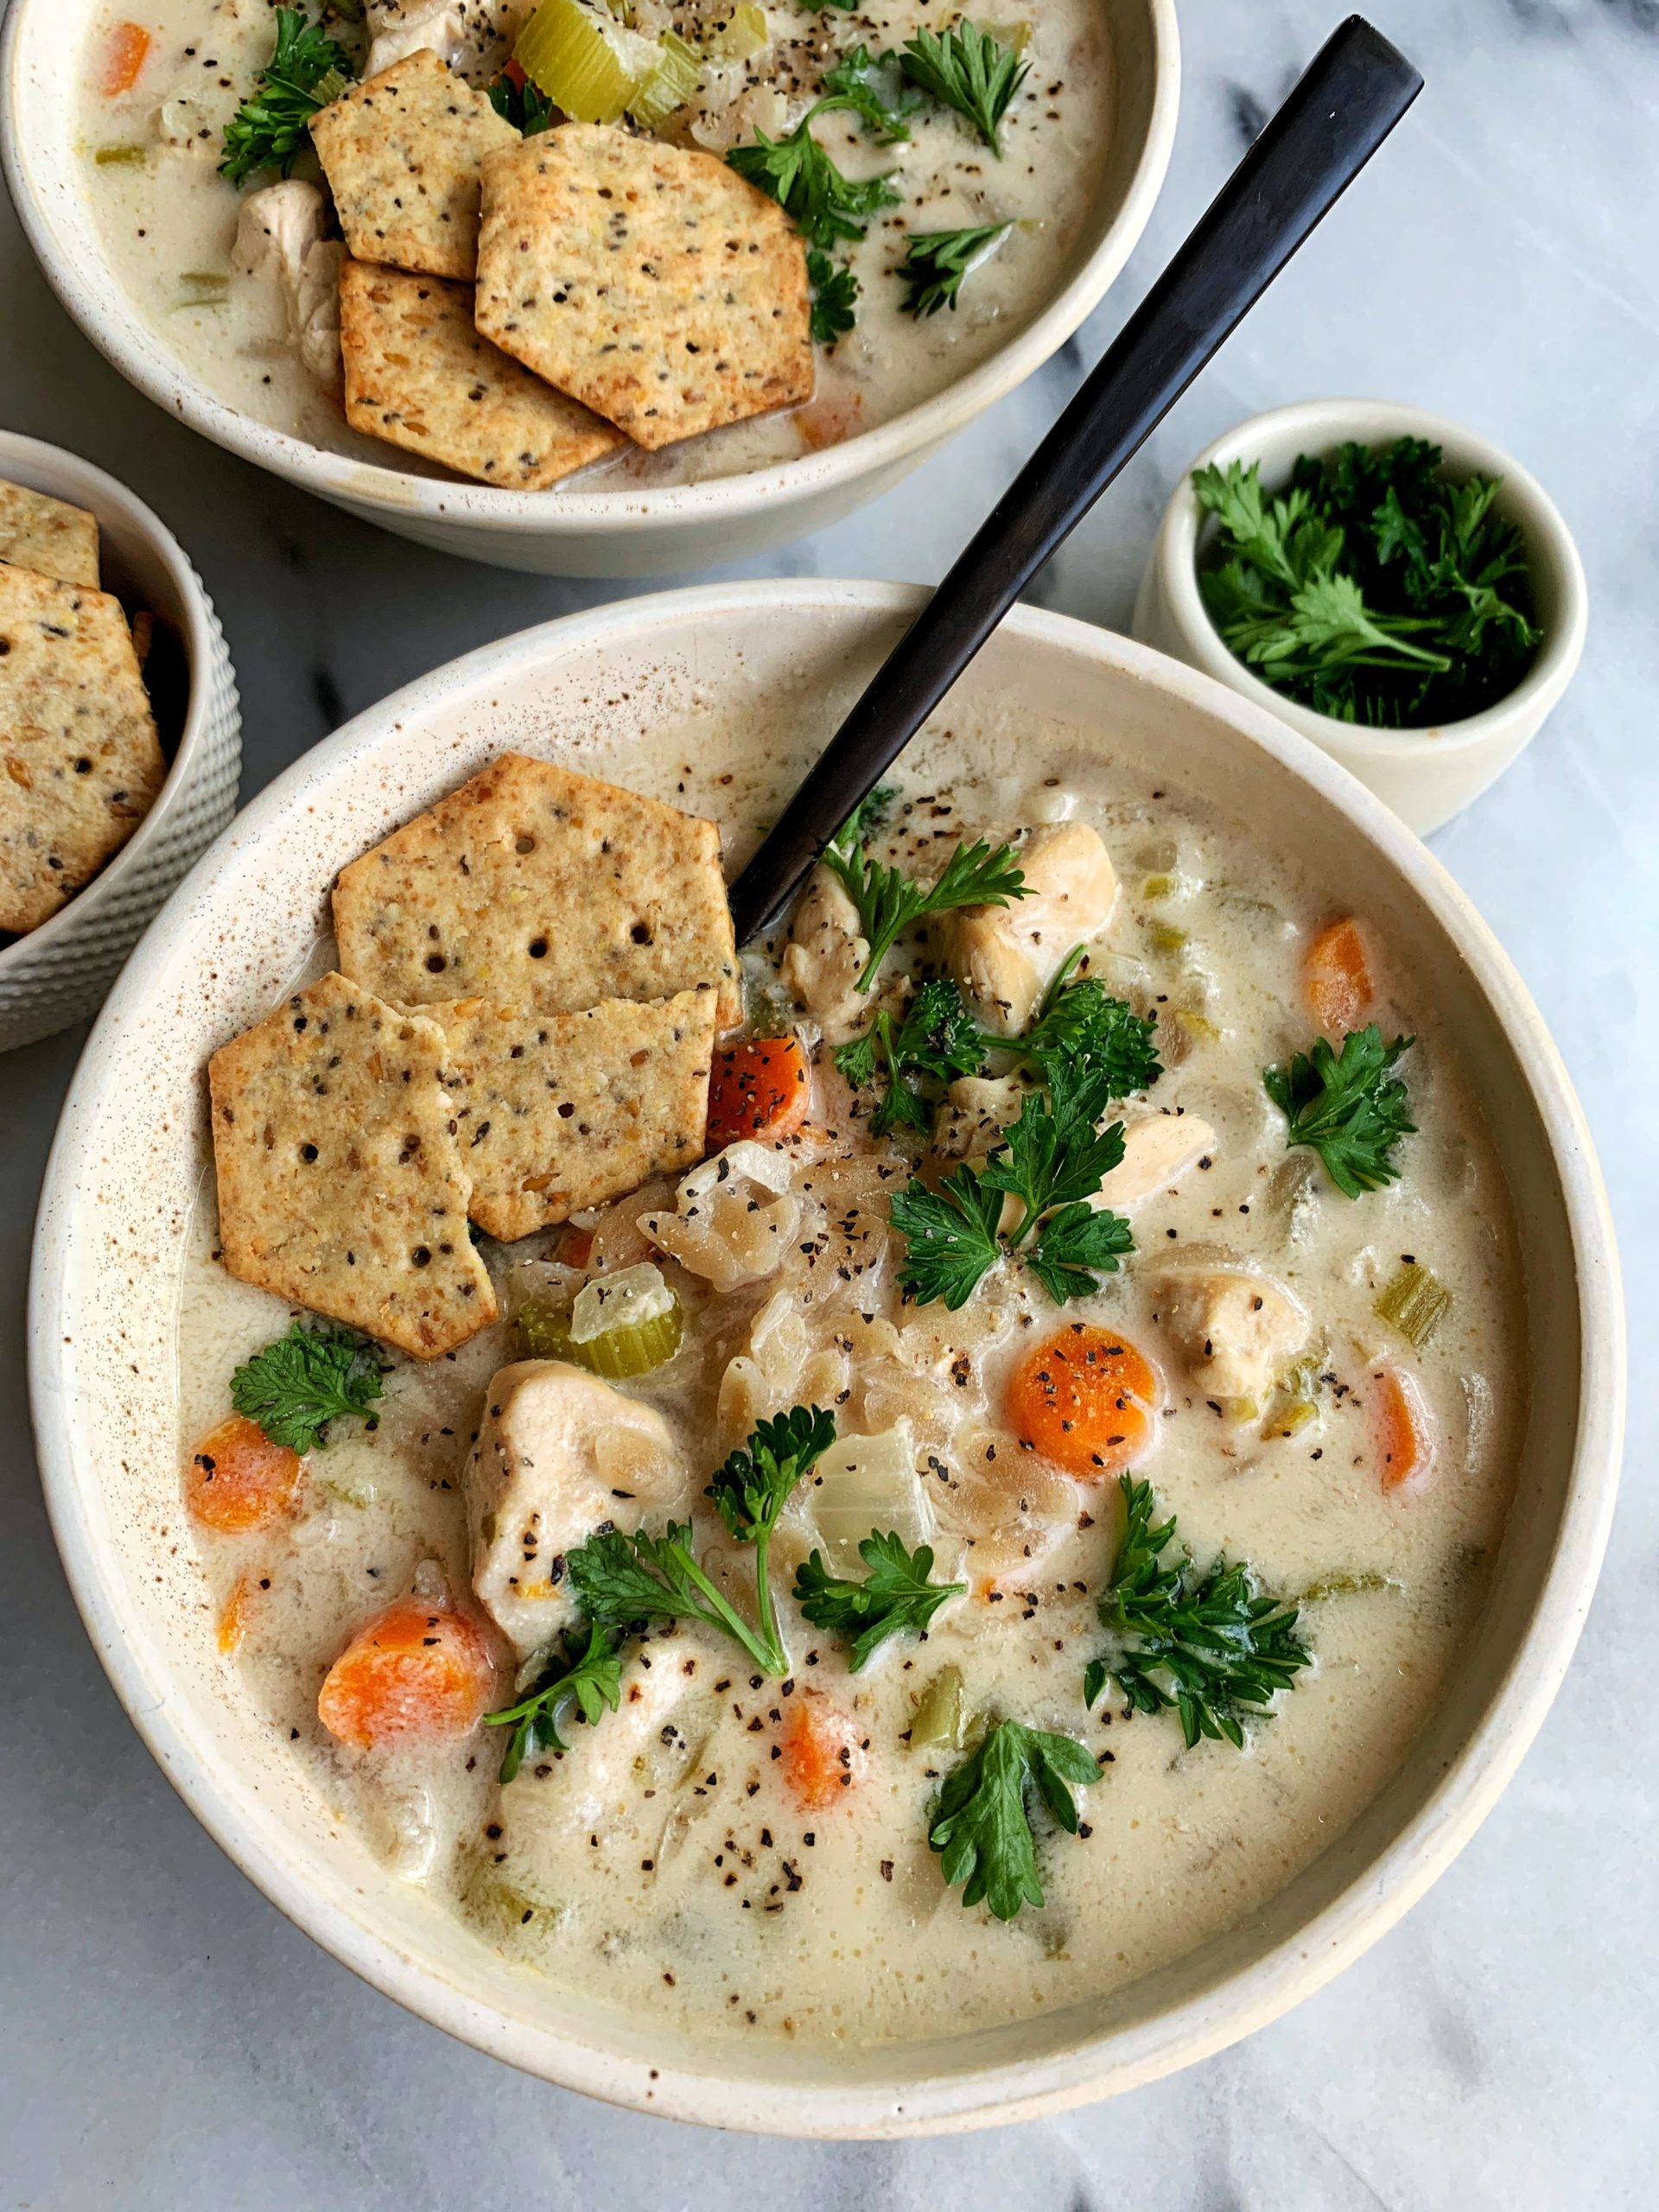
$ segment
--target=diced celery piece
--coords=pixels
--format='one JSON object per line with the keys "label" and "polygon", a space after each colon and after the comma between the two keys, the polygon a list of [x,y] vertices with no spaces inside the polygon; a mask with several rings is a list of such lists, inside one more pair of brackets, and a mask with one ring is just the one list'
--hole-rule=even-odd
{"label": "diced celery piece", "polygon": [[1375,1303],[1374,1311],[1380,1319],[1396,1328],[1415,1349],[1421,1350],[1453,1304],[1452,1295],[1427,1266],[1407,1261]]}
{"label": "diced celery piece", "polygon": [[1333,1598],[1402,1587],[1395,1579],[1380,1572],[1369,1570],[1356,1573],[1344,1573],[1327,1577],[1309,1586],[1300,1595],[1299,1603],[1316,1603]]}
{"label": "diced celery piece", "polygon": [[704,41],[705,51],[712,58],[722,60],[743,60],[765,49],[771,42],[771,31],[765,9],[753,0],[741,0],[728,21]]}
{"label": "diced celery piece", "polygon": [[569,1333],[575,1344],[586,1344],[602,1336],[664,1317],[678,1303],[657,1266],[644,1262],[608,1275],[598,1274],[585,1283],[575,1297],[569,1318]]}
{"label": "diced celery piece", "polygon": [[658,43],[622,26],[607,12],[578,0],[542,0],[519,34],[513,56],[525,73],[556,106],[578,121],[609,124],[617,123],[659,66]]}
{"label": "diced celery piece", "polygon": [[664,31],[658,41],[659,60],[651,76],[628,105],[627,113],[641,130],[652,130],[695,97],[702,79],[702,61],[698,52],[671,29]]}
{"label": "diced celery piece", "polygon": [[103,146],[96,149],[93,156],[97,166],[144,166],[148,157],[146,147],[139,144],[119,143]]}
{"label": "diced celery piece", "polygon": [[1187,931],[1173,925],[1156,921],[1147,927],[1147,940],[1154,950],[1165,953],[1174,953],[1184,950],[1188,942]]}
{"label": "diced celery piece", "polygon": [[515,1317],[518,1339],[526,1357],[564,1360],[609,1380],[625,1380],[644,1375],[665,1363],[677,1351],[683,1336],[683,1315],[677,1296],[664,1287],[669,1305],[634,1320],[626,1320],[584,1339],[575,1333],[575,1311],[564,1312],[540,1300],[529,1300]]}
{"label": "diced celery piece", "polygon": [[1160,900],[1172,896],[1176,887],[1176,878],[1171,874],[1164,873],[1148,876],[1143,882],[1141,894],[1144,899],[1150,901]]}
{"label": "diced celery piece", "polygon": [[945,1666],[933,1677],[922,1696],[911,1726],[910,1739],[912,1747],[943,1746],[959,1751],[964,1746],[969,1722],[962,1675],[956,1666]]}

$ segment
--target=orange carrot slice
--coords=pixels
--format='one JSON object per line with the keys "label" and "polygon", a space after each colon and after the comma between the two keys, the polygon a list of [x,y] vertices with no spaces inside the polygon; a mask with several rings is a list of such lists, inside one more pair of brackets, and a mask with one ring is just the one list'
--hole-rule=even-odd
{"label": "orange carrot slice", "polygon": [[1374,1412],[1381,1483],[1386,1492],[1419,1483],[1432,1474],[1437,1457],[1437,1445],[1431,1418],[1414,1379],[1407,1371],[1389,1367],[1374,1372]]}
{"label": "orange carrot slice", "polygon": [[257,1586],[257,1577],[245,1573],[238,1578],[220,1614],[217,1626],[217,1649],[226,1656],[233,1656],[246,1637]]}
{"label": "orange carrot slice", "polygon": [[795,1134],[804,1120],[809,1103],[810,1087],[807,1058],[795,1036],[749,1039],[715,1054],[711,1072],[706,1145],[710,1154],[742,1138],[777,1142]]}
{"label": "orange carrot slice", "polygon": [[594,1229],[585,1229],[567,1224],[560,1241],[558,1255],[561,1264],[577,1269],[586,1269],[593,1258],[596,1232]]}
{"label": "orange carrot slice", "polygon": [[302,1478],[301,1457],[290,1449],[272,1443],[252,1420],[238,1414],[222,1422],[203,1439],[185,1471],[187,1508],[200,1523],[222,1534],[238,1535],[270,1528],[292,1510],[297,1500]]}
{"label": "orange carrot slice", "polygon": [[329,1670],[318,1699],[318,1714],[324,1726],[340,1741],[362,1751],[390,1744],[437,1740],[465,1734],[476,1726],[489,1703],[494,1683],[494,1667],[481,1629],[445,1603],[430,1603],[413,1597],[396,1601],[361,1626]]}
{"label": "orange carrot slice", "polygon": [[1304,967],[1304,995],[1309,1012],[1322,1028],[1332,1033],[1345,1033],[1363,1026],[1375,995],[1367,950],[1362,931],[1352,918],[1343,918],[1319,932],[1308,949]]}
{"label": "orange carrot slice", "polygon": [[105,46],[98,89],[105,97],[116,97],[133,90],[154,42],[150,31],[128,20],[115,24]]}
{"label": "orange carrot slice", "polygon": [[835,1806],[864,1774],[863,1735],[852,1718],[840,1711],[822,1692],[808,1690],[797,1694],[784,1726],[780,1746],[783,1777],[803,1811],[825,1811]]}
{"label": "orange carrot slice", "polygon": [[1142,1453],[1151,1440],[1160,1393],[1155,1372],[1141,1353],[1120,1335],[1082,1323],[1073,1323],[1030,1353],[1015,1370],[1007,1391],[1008,1418],[1020,1439],[1078,1479],[1092,1482],[1119,1472]]}

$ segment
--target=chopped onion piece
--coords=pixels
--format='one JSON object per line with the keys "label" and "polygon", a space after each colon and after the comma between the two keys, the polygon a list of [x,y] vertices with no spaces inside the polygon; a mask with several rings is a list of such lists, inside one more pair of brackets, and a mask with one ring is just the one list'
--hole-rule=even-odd
{"label": "chopped onion piece", "polygon": [[727,22],[707,38],[704,49],[710,56],[721,60],[743,60],[765,49],[771,42],[771,33],[765,9],[753,0],[741,0]]}
{"label": "chopped onion piece", "polygon": [[571,1310],[569,1332],[575,1344],[588,1344],[603,1335],[660,1318],[674,1309],[677,1300],[657,1267],[644,1262],[611,1275],[592,1278],[577,1294]]}
{"label": "chopped onion piece", "polygon": [[932,1510],[915,1469],[916,1449],[909,1420],[902,1419],[880,1435],[842,1437],[820,1460],[807,1505],[822,1538],[825,1557],[839,1574],[856,1576],[864,1571],[857,1547],[874,1532],[898,1534],[909,1549],[933,1541],[936,1525]]}
{"label": "chopped onion piece", "polygon": [[692,1171],[677,1186],[677,1208],[683,1214],[734,1177],[741,1175],[780,1196],[791,1191],[795,1165],[789,1153],[747,1139],[739,1140]]}

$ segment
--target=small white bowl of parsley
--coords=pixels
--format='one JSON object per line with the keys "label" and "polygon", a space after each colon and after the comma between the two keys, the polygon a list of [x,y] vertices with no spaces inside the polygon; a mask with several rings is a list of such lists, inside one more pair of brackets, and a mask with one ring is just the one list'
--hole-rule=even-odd
{"label": "small white bowl of parsley", "polygon": [[1458,425],[1413,408],[1361,399],[1290,404],[1240,424],[1213,443],[1187,470],[1166,511],[1135,605],[1134,636],[1216,677],[1273,712],[1346,766],[1421,834],[1434,829],[1485,789],[1535,734],[1570,681],[1582,649],[1588,607],[1582,564],[1560,513],[1535,480],[1508,454]]}

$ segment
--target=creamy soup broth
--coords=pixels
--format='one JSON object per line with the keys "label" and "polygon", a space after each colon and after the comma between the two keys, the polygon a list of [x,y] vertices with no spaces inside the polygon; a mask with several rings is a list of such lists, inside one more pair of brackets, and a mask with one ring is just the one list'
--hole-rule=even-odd
{"label": "creamy soup broth", "polygon": [[[1044,306],[1071,265],[1103,174],[1112,105],[1111,54],[1104,0],[1047,0],[1017,26],[1032,72],[1003,121],[1000,161],[954,112],[936,110],[913,119],[908,143],[874,146],[845,113],[823,116],[812,129],[852,178],[893,169],[901,203],[875,216],[864,239],[844,251],[861,285],[857,326],[833,346],[817,348],[817,391],[806,406],[732,425],[649,454],[632,449],[586,471],[559,489],[684,483],[776,465],[877,426],[940,392],[984,360]],[[229,406],[276,429],[376,465],[441,474],[348,428],[335,395],[307,372],[288,333],[285,303],[272,284],[234,273],[232,254],[242,194],[216,171],[224,128],[271,51],[272,0],[152,0],[143,15],[157,43],[133,91],[111,99],[95,90],[96,56],[125,5],[97,11],[90,21],[81,132],[84,183],[111,270],[137,311],[189,374]],[[663,136],[716,149],[752,140],[757,126],[776,138],[800,118],[838,54],[863,43],[873,54],[899,47],[920,27],[944,28],[956,10],[912,0],[879,0],[854,12],[810,11],[779,0],[769,10],[773,48],[747,64],[731,105],[695,106],[665,125]],[[957,308],[919,319],[902,309],[906,289],[895,276],[908,232],[937,232],[1005,222],[1015,226],[963,289]],[[223,301],[200,304],[200,276],[230,279]],[[493,50],[474,78],[492,76],[500,55]],[[320,175],[308,152],[295,174]],[[333,26],[349,42],[350,22]]]}
{"label": "creamy soup broth", "polygon": [[[1307,1041],[1299,973],[1309,936],[1341,908],[1341,888],[1214,806],[1072,732],[1007,720],[918,741],[903,760],[902,801],[879,849],[928,874],[957,835],[1001,837],[1068,817],[1099,830],[1122,884],[1093,970],[1159,1022],[1168,1066],[1149,1102],[1211,1124],[1212,1152],[1134,1212],[1135,1254],[1097,1295],[1056,1311],[1027,1276],[1000,1269],[960,1312],[900,1303],[885,1215],[893,1154],[868,1146],[849,1090],[817,1048],[811,1118],[852,1157],[797,1162],[802,1244],[772,1277],[723,1297],[664,1261],[690,1317],[679,1356],[624,1389],[665,1414],[699,1485],[758,1414],[817,1395],[850,1436],[909,1423],[940,1573],[969,1584],[922,1639],[897,1637],[857,1676],[834,1637],[804,1624],[785,1594],[794,1564],[818,1538],[810,1491],[785,1516],[772,1573],[794,1670],[787,1683],[760,1680],[735,1647],[695,1625],[657,1631],[630,1649],[621,1709],[498,1787],[499,1731],[426,1749],[355,1754],[335,1745],[317,1720],[318,1685],[347,1635],[387,1599],[469,1585],[463,1471],[494,1369],[518,1355],[506,1320],[431,1366],[394,1358],[377,1427],[349,1423],[309,1462],[301,1515],[278,1535],[201,1541],[213,1602],[250,1699],[321,1794],[389,1863],[531,1974],[696,2034],[866,2044],[975,2029],[1116,1990],[1250,1916],[1338,1835],[1389,1777],[1442,1691],[1484,1598],[1525,1414],[1516,1266],[1508,1202],[1478,1104],[1417,978],[1380,944],[1377,1020],[1418,1039],[1408,1059],[1414,1121],[1398,1182],[1357,1202],[1294,1173],[1259,1071]],[[1119,1524],[1116,1484],[1075,1483],[1015,1444],[1001,1403],[1005,1377],[1032,1339],[1075,1319],[1120,1329],[1154,1360],[1166,1401],[1142,1474],[1199,1560],[1246,1559],[1267,1589],[1297,1599],[1313,1662],[1247,1739],[1186,1749],[1171,1714],[1131,1714],[1114,1691],[1087,1713],[1079,1680],[1102,1639],[1093,1611]],[[1101,1763],[1074,1839],[1037,1820],[1044,1904],[1004,1925],[943,1883],[928,1809],[958,1752],[906,1741],[920,1700],[945,1667],[959,1669],[968,1707],[1073,1734]],[[1312,1314],[1326,1377],[1313,1421],[1286,1437],[1207,1402],[1168,1325],[1167,1268],[1217,1256],[1262,1268]],[[178,1316],[182,1447],[226,1414],[230,1370],[287,1325],[283,1306],[216,1266],[210,1177],[196,1218]],[[707,720],[626,762],[629,784],[722,822],[728,853],[778,808],[762,746],[712,736]],[[1440,1443],[1427,1479],[1384,1492],[1366,1388],[1377,1360],[1408,1365]],[[803,1810],[776,1751],[805,1698],[842,1717],[854,1780],[829,1808]],[[1420,1357],[1376,1319],[1375,1299],[1406,1255],[1433,1268],[1455,1304]],[[485,1250],[505,1308],[574,1286],[556,1233]],[[663,1180],[602,1214],[594,1265],[643,1255],[618,1224],[672,1196]],[[700,1512],[697,1542],[707,1570],[738,1593],[750,1564]],[[769,960],[750,979],[776,1001]]]}

